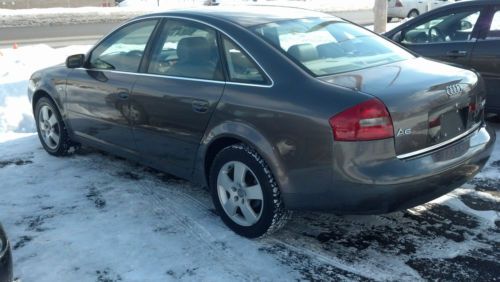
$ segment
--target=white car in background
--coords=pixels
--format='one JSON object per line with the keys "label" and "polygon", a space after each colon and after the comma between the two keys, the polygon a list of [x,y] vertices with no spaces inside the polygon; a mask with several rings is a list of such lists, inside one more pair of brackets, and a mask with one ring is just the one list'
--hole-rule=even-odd
{"label": "white car in background", "polygon": [[388,0],[388,23],[394,18],[402,18],[400,19],[408,18],[412,18],[417,16],[432,9],[445,5],[450,4],[455,2],[455,0]]}
{"label": "white car in background", "polygon": [[156,0],[116,0],[116,6],[123,7],[154,7],[158,6],[158,1]]}

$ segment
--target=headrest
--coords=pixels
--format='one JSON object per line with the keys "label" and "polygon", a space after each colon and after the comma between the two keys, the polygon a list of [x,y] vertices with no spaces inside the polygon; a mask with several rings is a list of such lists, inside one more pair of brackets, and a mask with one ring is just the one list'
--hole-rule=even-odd
{"label": "headrest", "polygon": [[209,44],[207,39],[203,37],[185,37],[180,40],[177,47],[177,55],[179,60],[187,60],[191,61],[196,60],[210,60],[210,49]]}
{"label": "headrest", "polygon": [[337,43],[332,42],[330,43],[322,44],[317,46],[316,48],[320,58],[335,58],[343,56],[345,53],[343,50]]}
{"label": "headrest", "polygon": [[287,52],[293,57],[302,62],[314,60],[318,59],[318,53],[316,49],[313,45],[309,43],[304,43],[306,44],[300,44],[294,45],[289,48]]}

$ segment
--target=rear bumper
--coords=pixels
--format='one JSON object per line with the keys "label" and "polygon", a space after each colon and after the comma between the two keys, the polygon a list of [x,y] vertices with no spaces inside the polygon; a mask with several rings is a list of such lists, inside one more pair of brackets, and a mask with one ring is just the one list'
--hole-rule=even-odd
{"label": "rear bumper", "polygon": [[11,282],[13,278],[12,263],[12,256],[9,243],[1,227],[0,225],[0,239],[4,243],[0,245],[2,245],[2,249],[0,249],[0,282]]}
{"label": "rear bumper", "polygon": [[333,181],[324,187],[305,188],[295,193],[283,193],[284,201],[288,208],[293,209],[323,210],[343,214],[374,214],[385,213],[408,208],[427,202],[451,191],[474,177],[483,167],[489,158],[494,146],[496,136],[493,129],[483,126],[465,137],[453,143],[425,154],[406,159],[398,159],[394,151],[394,143],[392,139],[366,142],[337,142],[334,146],[334,164]]}

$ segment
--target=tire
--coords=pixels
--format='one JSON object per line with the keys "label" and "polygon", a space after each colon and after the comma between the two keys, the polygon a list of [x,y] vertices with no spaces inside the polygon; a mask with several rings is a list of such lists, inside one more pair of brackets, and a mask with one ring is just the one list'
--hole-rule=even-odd
{"label": "tire", "polygon": [[[235,144],[220,151],[216,156],[210,170],[209,179],[209,184],[214,205],[223,222],[236,233],[247,238],[254,238],[273,233],[282,228],[291,216],[291,212],[285,209],[278,186],[268,166],[261,156],[252,148],[243,144]],[[236,179],[244,179],[239,181]]]}
{"label": "tire", "polygon": [[41,143],[45,150],[50,154],[56,156],[62,156],[67,155],[71,145],[67,132],[66,127],[56,106],[51,100],[46,97],[42,97],[37,102],[34,113],[38,135]]}
{"label": "tire", "polygon": [[387,21],[388,23],[392,21],[393,18],[391,17],[387,17]]}
{"label": "tire", "polygon": [[419,14],[420,14],[418,10],[414,9],[409,12],[407,17],[409,18],[413,18],[419,16]]}

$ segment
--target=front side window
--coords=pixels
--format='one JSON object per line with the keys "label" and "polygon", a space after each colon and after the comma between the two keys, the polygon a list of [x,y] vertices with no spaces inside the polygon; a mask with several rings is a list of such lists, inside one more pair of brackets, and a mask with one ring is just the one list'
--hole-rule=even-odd
{"label": "front side window", "polygon": [[262,84],[266,83],[266,80],[255,63],[237,46],[231,41],[225,37],[223,39],[224,51],[227,63],[229,78],[230,81],[234,82],[249,83]]}
{"label": "front side window", "polygon": [[472,33],[479,17],[480,12],[476,10],[469,11],[465,11],[444,15],[430,20],[420,25],[405,32],[402,43],[409,44],[420,44],[444,42],[460,42],[472,40]]}
{"label": "front side window", "polygon": [[148,73],[155,74],[181,77],[214,80],[223,80],[223,75],[221,69],[220,58],[217,43],[216,31],[211,28],[198,23],[180,20],[168,20],[161,33],[159,43],[154,48],[148,69]]}
{"label": "front side window", "polygon": [[364,29],[348,23],[331,18],[311,18],[309,19],[299,19],[265,24],[254,27],[253,31],[284,52],[295,61],[305,68],[315,76],[323,76],[358,70],[365,68],[381,65],[413,58],[411,54],[394,44]]}
{"label": "front side window", "polygon": [[128,25],[119,30],[103,41],[92,51],[89,62],[90,68],[96,69],[113,70],[128,72],[137,72],[148,41],[157,23],[157,20],[147,20]]}

